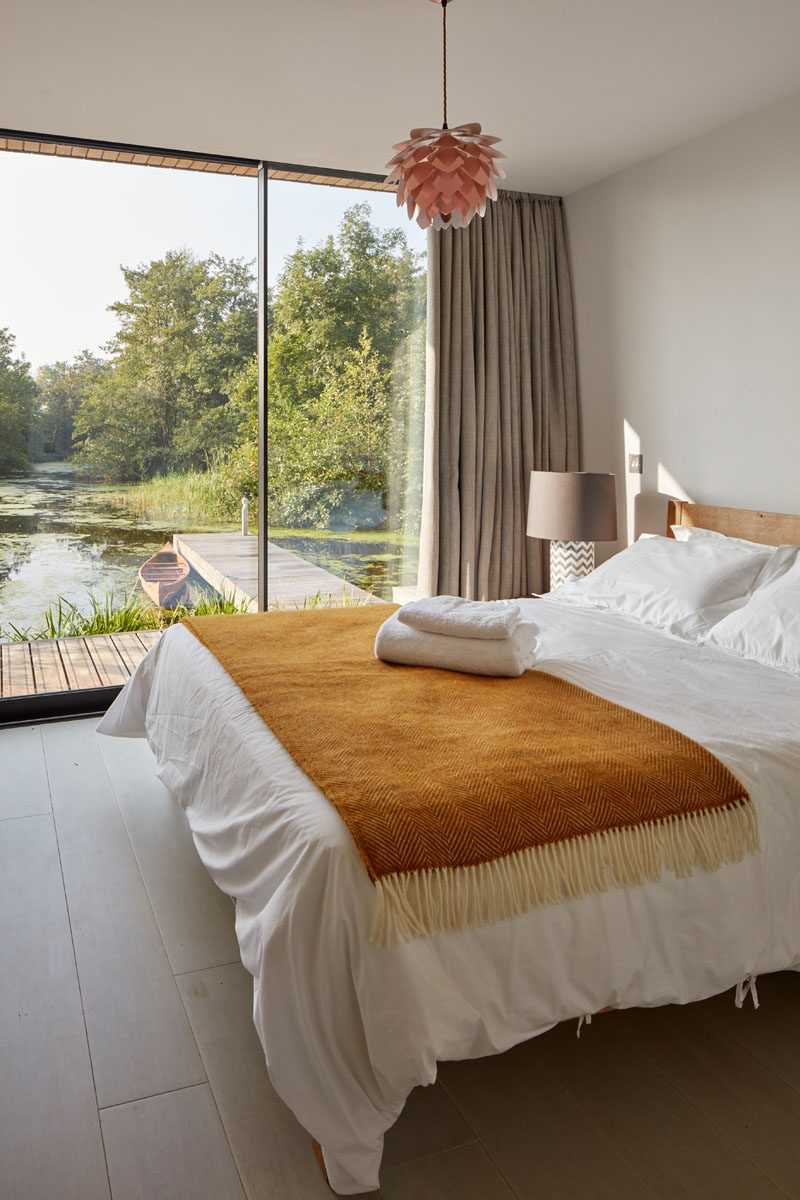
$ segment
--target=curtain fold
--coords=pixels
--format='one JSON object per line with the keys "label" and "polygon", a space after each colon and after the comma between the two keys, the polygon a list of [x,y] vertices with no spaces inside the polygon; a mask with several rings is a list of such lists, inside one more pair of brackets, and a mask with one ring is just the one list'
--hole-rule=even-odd
{"label": "curtain fold", "polygon": [[561,199],[502,191],[497,201],[465,229],[428,233],[428,329],[425,445],[418,595],[457,594],[473,599],[497,599],[542,591],[544,576],[543,545],[525,536],[528,481],[531,469],[576,470],[578,465],[577,393],[571,287]]}

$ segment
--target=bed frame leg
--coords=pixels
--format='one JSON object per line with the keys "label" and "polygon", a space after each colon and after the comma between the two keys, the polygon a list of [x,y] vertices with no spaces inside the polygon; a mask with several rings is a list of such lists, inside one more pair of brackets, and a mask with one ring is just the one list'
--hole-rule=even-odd
{"label": "bed frame leg", "polygon": [[330,1182],[328,1176],[325,1164],[321,1145],[317,1140],[312,1138],[312,1143],[314,1152],[326,1183],[330,1186]]}

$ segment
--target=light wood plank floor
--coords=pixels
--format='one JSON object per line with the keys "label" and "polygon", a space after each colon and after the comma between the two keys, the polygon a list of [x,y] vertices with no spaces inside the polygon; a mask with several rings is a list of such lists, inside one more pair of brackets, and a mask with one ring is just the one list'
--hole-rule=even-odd
{"label": "light wood plank floor", "polygon": [[[200,868],[182,813],[156,779],[146,744],[96,736],[94,720],[0,731],[0,1197],[16,1200],[320,1200],[331,1195],[318,1172],[310,1140],[272,1090],[251,1020],[252,984],[237,958],[232,906]],[[735,1010],[731,994],[685,1008],[613,1013],[598,1017],[577,1042],[573,1023],[495,1058],[442,1065],[437,1085],[416,1091],[387,1139],[380,1196],[385,1200],[767,1200],[800,1198],[800,975],[787,973],[759,980],[760,1009]]]}

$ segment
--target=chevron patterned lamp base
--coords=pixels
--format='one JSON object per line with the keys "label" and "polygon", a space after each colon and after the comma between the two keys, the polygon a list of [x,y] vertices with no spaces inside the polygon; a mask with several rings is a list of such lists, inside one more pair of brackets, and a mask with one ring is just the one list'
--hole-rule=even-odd
{"label": "chevron patterned lamp base", "polygon": [[552,590],[573,579],[581,578],[589,574],[594,568],[595,551],[594,542],[551,540],[550,545],[550,589]]}

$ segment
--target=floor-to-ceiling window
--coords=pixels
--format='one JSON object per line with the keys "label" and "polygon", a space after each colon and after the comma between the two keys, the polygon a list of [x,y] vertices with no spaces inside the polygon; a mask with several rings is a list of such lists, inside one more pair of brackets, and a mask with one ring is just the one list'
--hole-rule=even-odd
{"label": "floor-to-ceiling window", "polygon": [[257,346],[257,181],[255,167],[197,163],[194,169],[151,169],[147,155],[117,154],[118,161],[93,161],[64,144],[44,152],[0,153],[0,226],[3,232],[3,265],[0,274],[0,697],[97,689],[122,683],[176,605],[188,606],[216,595],[211,583],[193,568],[177,571],[178,591],[143,590],[138,573],[144,562],[177,536],[238,530],[248,481],[236,478],[249,419],[249,388]]}
{"label": "floor-to-ceiling window", "polygon": [[[425,355],[425,235],[404,217],[378,180],[269,165],[266,192],[258,196],[258,163],[191,159],[167,152],[0,138],[0,149],[32,152],[0,154],[0,220],[8,234],[0,291],[0,697],[118,687],[175,612],[200,605],[238,610],[257,605],[259,556],[271,579],[261,602],[290,608],[398,597],[416,581],[421,490]],[[181,588],[169,598],[142,584],[139,568],[169,540],[187,569]],[[267,421],[259,432],[259,376],[267,373]],[[265,351],[258,367],[259,276]],[[260,200],[269,214],[266,238],[258,241]],[[263,496],[267,512],[259,512],[259,464]]]}

